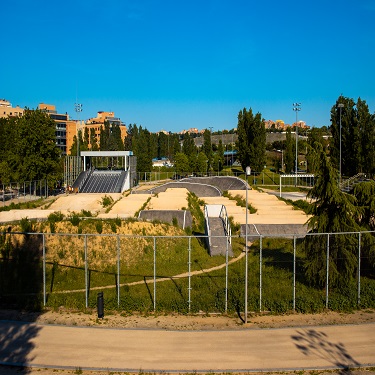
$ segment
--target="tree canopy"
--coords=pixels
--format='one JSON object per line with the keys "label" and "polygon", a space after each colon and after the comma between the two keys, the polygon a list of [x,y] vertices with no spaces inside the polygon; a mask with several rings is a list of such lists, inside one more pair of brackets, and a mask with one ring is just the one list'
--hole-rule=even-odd
{"label": "tree canopy", "polygon": [[4,184],[12,181],[23,182],[48,178],[51,184],[61,178],[62,172],[59,148],[56,146],[55,123],[44,111],[25,109],[23,116],[18,118],[9,118],[1,120],[0,129],[1,134],[0,159],[0,179]]}

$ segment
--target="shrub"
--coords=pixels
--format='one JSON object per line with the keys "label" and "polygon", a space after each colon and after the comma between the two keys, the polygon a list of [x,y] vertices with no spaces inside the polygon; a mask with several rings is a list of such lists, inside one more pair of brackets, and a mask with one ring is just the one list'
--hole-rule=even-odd
{"label": "shrub", "polygon": [[54,222],[54,223],[62,221],[64,219],[64,215],[59,211],[55,211],[57,212],[54,212],[49,215],[48,216],[48,221],[50,222]]}
{"label": "shrub", "polygon": [[70,216],[69,220],[73,226],[78,226],[81,220],[79,216],[77,215],[79,214],[74,213]]}
{"label": "shrub", "polygon": [[101,203],[103,207],[107,207],[111,206],[114,202],[113,198],[110,196],[105,195],[102,199]]}
{"label": "shrub", "polygon": [[101,234],[103,230],[103,224],[101,220],[99,222],[98,220],[95,224],[96,229],[97,233]]}
{"label": "shrub", "polygon": [[26,217],[27,218],[22,218],[20,222],[21,231],[25,233],[30,233],[34,231],[33,226],[31,221]]}

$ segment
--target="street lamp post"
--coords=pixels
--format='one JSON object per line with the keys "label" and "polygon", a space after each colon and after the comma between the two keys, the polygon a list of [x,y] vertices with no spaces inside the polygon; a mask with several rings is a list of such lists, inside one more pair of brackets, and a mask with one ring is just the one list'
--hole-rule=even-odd
{"label": "street lamp post", "polygon": [[339,183],[341,183],[342,175],[342,144],[341,140],[342,136],[341,134],[342,130],[341,121],[341,110],[344,106],[344,104],[343,103],[339,103],[338,106],[340,115],[339,118]]}
{"label": "street lamp post", "polygon": [[250,166],[247,166],[246,169],[246,217],[245,238],[245,308],[244,306],[245,313],[244,320],[245,324],[247,323],[248,311],[248,178],[251,174],[251,170]]}
{"label": "street lamp post", "polygon": [[298,164],[298,113],[301,109],[301,103],[293,103],[293,109],[296,113],[296,128],[295,132],[296,140],[296,148],[295,165],[296,184],[297,186],[297,182]]}
{"label": "street lamp post", "polygon": [[80,147],[79,142],[80,134],[79,136],[80,126],[80,114],[82,111],[82,104],[76,103],[75,104],[75,110],[77,114],[78,118],[78,122],[77,141],[77,178],[80,172]]}

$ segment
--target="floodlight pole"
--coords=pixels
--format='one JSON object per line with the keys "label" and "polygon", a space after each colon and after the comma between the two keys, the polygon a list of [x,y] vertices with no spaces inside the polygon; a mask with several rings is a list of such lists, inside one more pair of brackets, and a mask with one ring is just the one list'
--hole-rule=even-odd
{"label": "floodlight pole", "polygon": [[301,109],[301,103],[293,103],[293,109],[296,113],[296,125],[295,129],[296,145],[295,170],[296,180],[296,184],[297,186],[297,182],[298,164],[298,113]]}
{"label": "floodlight pole", "polygon": [[77,137],[77,178],[80,172],[80,149],[79,138],[80,138],[79,134],[80,126],[80,114],[82,111],[82,104],[76,103],[75,104],[75,110],[77,114],[78,118]]}
{"label": "floodlight pole", "polygon": [[251,174],[251,170],[250,166],[247,166],[246,169],[246,217],[245,238],[245,304],[244,311],[245,309],[244,317],[244,321],[245,325],[247,323],[248,313],[248,178]]}
{"label": "floodlight pole", "polygon": [[339,103],[338,106],[340,115],[339,118],[339,182],[341,185],[342,175],[342,142],[341,140],[342,136],[341,131],[342,133],[341,118],[341,111],[344,106],[344,104],[343,103]]}

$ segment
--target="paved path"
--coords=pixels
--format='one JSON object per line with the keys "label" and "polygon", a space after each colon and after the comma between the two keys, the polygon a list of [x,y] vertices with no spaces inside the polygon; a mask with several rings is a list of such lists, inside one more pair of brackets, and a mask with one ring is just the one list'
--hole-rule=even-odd
{"label": "paved path", "polygon": [[98,369],[109,371],[173,371],[177,372],[210,371],[275,371],[341,368],[375,366],[375,324],[274,329],[245,329],[222,331],[180,331],[76,327],[0,321],[0,363],[24,365],[36,367]]}

